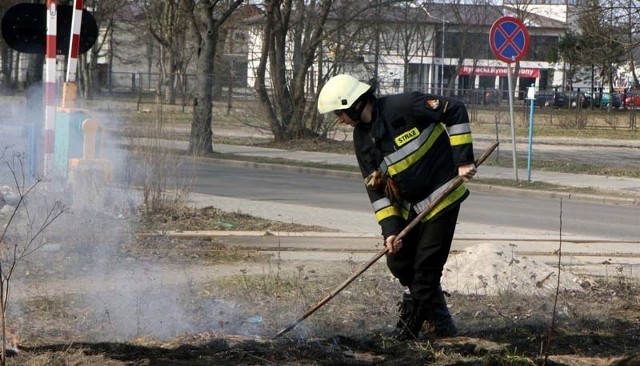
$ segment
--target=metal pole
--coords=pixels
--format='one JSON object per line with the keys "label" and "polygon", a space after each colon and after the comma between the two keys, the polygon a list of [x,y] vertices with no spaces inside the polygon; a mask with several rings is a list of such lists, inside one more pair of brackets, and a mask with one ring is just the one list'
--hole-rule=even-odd
{"label": "metal pole", "polygon": [[[440,94],[444,96],[444,73],[445,41],[445,31],[446,19],[434,16],[429,13],[424,4],[420,8],[425,12],[427,16],[432,18],[438,20],[442,21],[442,25],[441,48],[441,58],[440,62],[441,66],[440,73]],[[433,55],[434,63],[435,67],[435,56],[436,52],[434,52]],[[434,78],[436,75],[435,70],[433,74]],[[432,82],[432,86],[434,85]]]}
{"label": "metal pole", "polygon": [[441,90],[441,94],[444,95],[444,64],[445,44],[445,20],[446,19],[442,18],[442,31],[441,58],[441,71],[440,76]]}
{"label": "metal pole", "polygon": [[46,37],[45,81],[45,110],[44,133],[44,148],[43,171],[44,177],[49,178],[53,174],[54,164],[55,119],[56,111],[56,71],[57,26],[57,0],[47,0]]}
{"label": "metal pole", "polygon": [[530,109],[529,124],[528,145],[527,174],[527,178],[528,182],[531,182],[531,176],[532,154],[532,141],[534,117],[534,104],[535,98],[530,98]]}
{"label": "metal pole", "polygon": [[69,52],[67,66],[66,82],[75,84],[77,75],[77,65],[79,50],[82,15],[83,11],[83,0],[74,0],[74,5],[72,17],[71,32],[72,35],[69,41]]}
{"label": "metal pole", "polygon": [[515,181],[518,182],[518,174],[516,156],[516,144],[514,115],[513,98],[513,88],[511,70],[511,63],[507,63],[508,75],[509,102],[510,116],[510,121],[512,141],[512,156],[514,173]]}
{"label": "metal pole", "polygon": [[71,34],[69,45],[67,68],[66,79],[63,85],[63,89],[62,106],[65,108],[75,108],[77,97],[77,85],[76,81],[77,77],[77,68],[80,40],[81,23],[83,8],[83,0],[74,0],[74,6],[72,15]]}

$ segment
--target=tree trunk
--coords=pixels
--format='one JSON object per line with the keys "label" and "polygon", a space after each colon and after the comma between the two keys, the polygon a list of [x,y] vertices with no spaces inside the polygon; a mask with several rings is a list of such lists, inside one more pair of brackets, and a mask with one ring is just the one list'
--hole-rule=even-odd
{"label": "tree trunk", "polygon": [[162,84],[164,87],[164,98],[165,102],[171,105],[174,105],[176,101],[175,85],[177,68],[176,67],[176,55],[172,52],[165,52],[163,66],[162,70],[163,76],[163,80]]}
{"label": "tree trunk", "polygon": [[[12,76],[11,77],[13,87],[16,89],[21,87],[20,80],[19,75],[20,77],[20,67],[22,64],[22,60],[19,53],[16,52],[13,58]],[[22,85],[23,89],[24,87],[24,82]]]}
{"label": "tree trunk", "polygon": [[0,93],[4,94],[8,92],[13,89],[13,84],[11,79],[12,71],[12,66],[11,57],[12,51],[8,47],[4,46],[0,46],[0,56],[2,63],[0,67],[2,75],[1,79],[3,80],[1,84],[3,88]]}
{"label": "tree trunk", "polygon": [[201,155],[213,152],[212,137],[212,102],[214,66],[214,58],[216,50],[217,34],[217,23],[211,11],[205,10],[206,29],[203,33],[197,61],[198,66],[196,74],[196,86],[195,90],[193,116],[189,147],[189,153],[193,155]]}
{"label": "tree trunk", "polygon": [[279,122],[266,88],[266,70],[269,54],[273,42],[272,33],[274,31],[275,23],[273,14],[277,9],[280,2],[273,0],[266,3],[267,7],[265,18],[265,22],[263,30],[263,41],[259,63],[256,72],[256,78],[255,87],[258,98],[262,106],[266,113],[266,117],[269,122],[270,129],[276,141],[283,141],[285,138],[285,130]]}
{"label": "tree trunk", "polygon": [[26,83],[27,88],[32,85],[43,81],[43,67],[45,60],[45,54],[29,54],[28,57],[28,61]]}

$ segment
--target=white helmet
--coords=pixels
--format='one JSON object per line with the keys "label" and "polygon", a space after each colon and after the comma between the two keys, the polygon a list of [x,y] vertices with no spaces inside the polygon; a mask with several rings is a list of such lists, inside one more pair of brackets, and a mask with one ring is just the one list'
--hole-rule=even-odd
{"label": "white helmet", "polygon": [[326,82],[319,94],[318,101],[318,111],[321,113],[326,113],[337,110],[347,109],[352,106],[355,101],[367,92],[373,89],[371,85],[359,81],[352,76],[345,74],[341,74],[333,77]]}

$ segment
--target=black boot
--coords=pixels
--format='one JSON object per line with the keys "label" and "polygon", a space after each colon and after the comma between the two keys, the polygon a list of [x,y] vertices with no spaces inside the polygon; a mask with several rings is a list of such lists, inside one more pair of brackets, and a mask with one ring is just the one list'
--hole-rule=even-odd
{"label": "black boot", "polygon": [[431,333],[437,337],[442,338],[457,336],[457,329],[448,309],[445,297],[443,292],[440,288],[435,295],[428,310],[427,320],[434,330]]}
{"label": "black boot", "polygon": [[403,296],[402,302],[399,303],[399,318],[396,327],[396,332],[394,332],[394,337],[399,340],[413,340],[417,339],[419,335],[425,320],[424,311],[420,311],[420,305],[418,301],[414,299],[410,293],[404,293]]}

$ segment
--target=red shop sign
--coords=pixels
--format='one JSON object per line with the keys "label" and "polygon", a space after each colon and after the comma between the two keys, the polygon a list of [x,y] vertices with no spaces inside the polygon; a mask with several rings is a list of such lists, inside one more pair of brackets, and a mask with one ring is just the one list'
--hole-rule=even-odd
{"label": "red shop sign", "polygon": [[[466,75],[489,76],[507,76],[508,68],[502,67],[476,66],[475,68],[471,66],[462,66],[459,71],[458,75]],[[540,70],[537,68],[520,68],[518,75],[519,77],[530,78],[537,78],[540,74]]]}

